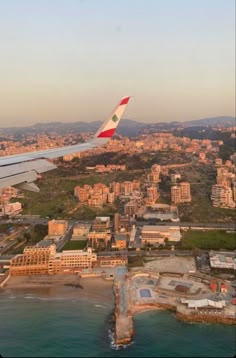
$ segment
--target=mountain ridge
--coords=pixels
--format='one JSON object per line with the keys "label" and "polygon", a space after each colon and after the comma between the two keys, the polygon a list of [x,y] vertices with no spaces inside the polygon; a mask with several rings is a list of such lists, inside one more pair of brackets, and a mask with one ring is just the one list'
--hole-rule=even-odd
{"label": "mountain ridge", "polygon": [[[182,128],[198,126],[209,127],[231,127],[235,126],[235,117],[229,116],[220,116],[216,117],[213,117],[191,120],[183,122],[174,121],[168,122],[161,122],[147,123],[139,122],[135,120],[131,119],[123,119],[120,123],[116,133],[128,136],[138,135],[144,129],[149,130],[170,130],[176,128]],[[54,121],[56,122],[41,123],[37,123],[33,125],[29,126],[9,127],[4,128],[0,128],[0,135],[8,135],[16,133],[23,134],[36,134],[51,133],[55,132],[59,134],[90,132],[95,132],[99,127],[102,123],[102,121],[85,122],[84,121],[68,122],[64,122]]]}

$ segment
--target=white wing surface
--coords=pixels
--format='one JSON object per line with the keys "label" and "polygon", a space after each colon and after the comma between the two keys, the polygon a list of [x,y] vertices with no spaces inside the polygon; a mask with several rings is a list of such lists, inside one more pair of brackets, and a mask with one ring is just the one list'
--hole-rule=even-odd
{"label": "white wing surface", "polygon": [[42,173],[56,168],[56,165],[55,165],[46,159],[51,159],[74,153],[77,153],[89,150],[96,147],[103,145],[113,136],[123,114],[130,97],[123,97],[119,103],[108,118],[102,125],[91,140],[85,143],[39,151],[21,154],[0,157],[0,189],[10,186],[14,186],[22,189],[34,191],[39,191],[39,188],[33,183],[38,177]]}

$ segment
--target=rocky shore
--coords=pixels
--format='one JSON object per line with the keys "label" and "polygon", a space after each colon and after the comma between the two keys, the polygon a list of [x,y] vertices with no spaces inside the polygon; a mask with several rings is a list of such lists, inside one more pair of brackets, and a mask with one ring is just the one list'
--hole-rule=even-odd
{"label": "rocky shore", "polygon": [[230,318],[231,317],[213,315],[201,314],[191,314],[187,315],[179,312],[176,312],[176,318],[186,322],[195,323],[193,322],[204,323],[218,323],[228,325],[236,325],[236,319]]}

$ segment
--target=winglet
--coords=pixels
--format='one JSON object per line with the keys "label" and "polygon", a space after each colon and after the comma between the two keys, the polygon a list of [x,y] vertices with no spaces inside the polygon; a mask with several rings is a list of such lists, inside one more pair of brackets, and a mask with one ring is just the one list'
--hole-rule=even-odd
{"label": "winglet", "polygon": [[127,104],[128,104],[130,97],[131,96],[127,96],[127,97],[122,98],[118,105],[117,106],[108,118],[102,125],[96,133],[94,137],[94,139],[99,138],[104,138],[108,139],[112,137],[113,136],[118,125],[123,114]]}

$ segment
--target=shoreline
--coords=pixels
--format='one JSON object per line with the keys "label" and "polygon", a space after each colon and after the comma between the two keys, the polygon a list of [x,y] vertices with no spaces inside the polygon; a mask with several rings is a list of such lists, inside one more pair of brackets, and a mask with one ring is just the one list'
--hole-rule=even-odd
{"label": "shoreline", "polygon": [[178,320],[190,323],[210,323],[214,324],[215,323],[229,325],[236,325],[236,320],[232,318],[223,316],[215,316],[204,314],[184,314],[178,311],[176,306],[172,306],[167,304],[162,304],[156,303],[158,304],[151,304],[140,305],[134,306],[131,310],[132,316],[134,316],[140,313],[147,312],[153,310],[163,311],[165,310],[174,313],[176,318]]}
{"label": "shoreline", "polygon": [[[0,290],[0,292],[8,292],[12,294],[21,293],[28,294],[32,294],[36,293],[44,296],[68,298],[76,298],[96,301],[100,303],[104,303],[111,306],[112,314],[115,315],[116,299],[114,289],[114,284],[113,280],[107,280],[101,277],[86,277],[82,278],[74,274],[69,275],[64,275],[50,276],[46,275],[34,276],[13,276],[8,281]],[[166,310],[172,312],[178,320],[191,323],[215,323],[227,325],[236,325],[236,319],[228,317],[205,314],[197,314],[185,313],[178,311],[178,307],[174,305],[162,303],[154,303],[150,304],[143,304],[131,306],[130,311],[131,317],[144,312],[155,310],[161,311]]]}
{"label": "shoreline", "polygon": [[82,278],[77,275],[65,275],[51,276],[43,275],[41,276],[17,276],[11,277],[7,283],[0,289],[0,293],[22,294],[34,294],[53,297],[57,298],[59,296],[66,299],[74,298],[91,300],[96,301],[114,306],[114,299],[112,287],[114,283],[101,277]]}

